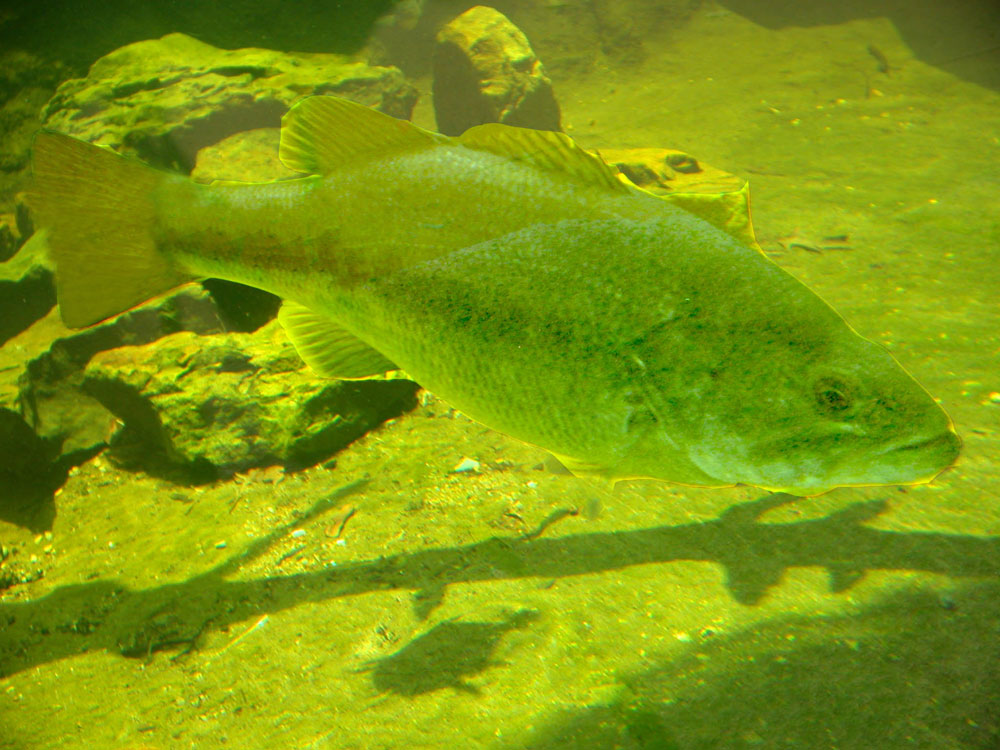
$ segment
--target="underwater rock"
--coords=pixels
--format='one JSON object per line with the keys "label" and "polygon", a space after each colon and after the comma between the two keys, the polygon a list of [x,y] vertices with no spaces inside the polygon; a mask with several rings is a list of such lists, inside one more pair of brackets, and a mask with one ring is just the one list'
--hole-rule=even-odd
{"label": "underwater rock", "polygon": [[649,191],[660,194],[673,192],[694,193],[721,193],[740,190],[746,180],[699,161],[681,151],[659,148],[632,148],[628,149],[599,149],[595,151],[604,161],[615,167],[633,183]]}
{"label": "underwater rock", "polygon": [[[0,484],[22,482],[45,471],[46,467],[55,459],[58,451],[56,446],[39,438],[16,410],[0,407]],[[5,500],[5,492],[0,491],[0,501]]]}
{"label": "underwater rock", "polygon": [[0,205],[7,211],[11,196],[24,185],[27,178],[28,156],[32,137],[41,124],[39,112],[52,95],[60,81],[65,80],[69,75],[69,69],[60,63],[40,58],[24,51],[9,48],[0,51]]}
{"label": "underwater rock", "polygon": [[30,208],[27,204],[25,193],[21,192],[14,195],[14,212],[15,226],[19,237],[18,241],[19,245],[23,244],[34,234],[34,225],[30,215]]}
{"label": "underwater rock", "polygon": [[417,386],[408,381],[349,382],[319,379],[302,361],[276,321],[252,334],[233,334],[205,337],[183,331],[142,347],[128,347],[100,353],[88,363],[82,388],[125,423],[112,445],[112,455],[123,464],[160,473],[177,472],[194,481],[208,481],[254,467],[280,463],[296,468],[322,461],[380,423],[412,407]]}
{"label": "underwater rock", "polygon": [[[190,285],[175,293],[133,310],[110,321],[75,332],[63,326],[56,309],[0,348],[0,407],[18,413],[33,433],[49,447],[48,453],[54,456],[86,453],[106,443],[114,420],[112,413],[81,389],[84,367],[96,353],[123,346],[147,343],[180,330],[191,330],[204,334],[220,332],[225,329],[211,298],[200,286]],[[0,469],[14,461],[7,443],[0,442]]]}
{"label": "underwater rock", "polygon": [[429,3],[425,0],[398,0],[376,21],[368,45],[368,59],[372,64],[397,66],[411,77],[420,77],[430,72],[430,62],[433,56],[435,34],[442,24],[454,16],[455,9],[439,3]]}
{"label": "underwater rock", "polygon": [[64,81],[43,111],[44,126],[136,156],[150,163],[189,172],[200,149],[240,131],[279,126],[280,118],[295,100],[311,94],[341,94],[394,116],[408,119],[417,98],[416,90],[395,67],[375,67],[335,54],[304,53],[294,54],[258,48],[222,50],[177,32],[158,39],[135,42],[94,61],[86,78]]}
{"label": "underwater rock", "polygon": [[261,182],[302,177],[302,173],[289,169],[278,158],[280,135],[280,128],[260,128],[234,134],[213,145],[205,147],[198,152],[195,165],[190,175],[194,180],[207,183],[216,180],[227,180],[249,182]]}
{"label": "underwater rock", "polygon": [[[13,259],[0,264],[0,345],[30,327],[33,323],[46,315],[56,305],[56,293],[52,269],[45,255],[44,243],[39,238],[25,244]],[[16,236],[9,223],[5,222],[0,225],[0,238],[9,234],[13,248],[17,246]]]}
{"label": "underwater rock", "polygon": [[15,255],[20,246],[20,235],[14,214],[0,214],[0,263],[5,262]]}
{"label": "underwater rock", "polygon": [[560,131],[560,111],[550,81],[524,33],[494,8],[475,6],[450,22],[438,33],[434,59],[433,97],[438,131],[455,137],[474,125],[492,122],[544,130]]}

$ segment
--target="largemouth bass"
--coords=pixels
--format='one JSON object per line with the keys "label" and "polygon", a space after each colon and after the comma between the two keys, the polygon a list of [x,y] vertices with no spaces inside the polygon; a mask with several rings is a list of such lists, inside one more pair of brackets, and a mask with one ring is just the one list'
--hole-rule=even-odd
{"label": "largemouth bass", "polygon": [[58,133],[39,133],[33,148],[34,183],[29,198],[57,266],[57,291],[64,322],[73,327],[89,326],[193,279],[215,276],[268,290],[287,300],[279,317],[303,358],[323,376],[357,379],[402,372],[484,425],[548,450],[574,471],[615,480],[641,477],[706,487],[744,484],[809,496],[839,486],[928,482],[957,458],[960,442],[945,412],[881,347],[861,337],[826,303],[764,256],[753,240],[745,191],[715,196],[655,196],[619,179],[614,170],[563,135],[489,124],[450,139],[336,97],[310,97],[296,104],[283,119],[280,158],[307,177],[273,183],[200,185]]}

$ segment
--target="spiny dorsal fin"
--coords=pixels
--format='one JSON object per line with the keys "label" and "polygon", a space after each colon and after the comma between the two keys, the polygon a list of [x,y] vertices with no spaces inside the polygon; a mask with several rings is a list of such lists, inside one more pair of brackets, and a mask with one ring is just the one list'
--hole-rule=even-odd
{"label": "spiny dorsal fin", "polygon": [[722,193],[677,193],[657,196],[680,208],[701,218],[735,238],[744,245],[762,252],[755,239],[750,212],[749,184],[747,181],[740,190]]}
{"label": "spiny dorsal fin", "polygon": [[335,96],[311,96],[296,103],[282,118],[279,158],[290,169],[311,174],[327,174],[346,163],[389,153],[427,147],[439,142],[447,142],[447,138],[424,130],[407,121],[398,119],[352,101]]}
{"label": "spiny dorsal fin", "polygon": [[302,359],[320,376],[344,380],[391,379],[405,377],[394,364],[377,351],[355,337],[329,318],[314,312],[298,303],[285,300],[277,317]]}
{"label": "spiny dorsal fin", "polygon": [[586,183],[603,186],[618,192],[627,192],[630,188],[618,180],[616,171],[597,156],[583,150],[564,134],[550,131],[541,131],[515,127],[496,123],[488,123],[471,128],[457,138],[458,142],[467,148],[486,151],[530,164],[544,170],[565,172]]}

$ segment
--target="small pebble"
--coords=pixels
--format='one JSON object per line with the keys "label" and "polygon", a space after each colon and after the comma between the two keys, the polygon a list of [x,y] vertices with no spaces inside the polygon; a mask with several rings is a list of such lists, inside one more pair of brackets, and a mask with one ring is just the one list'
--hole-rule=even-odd
{"label": "small pebble", "polygon": [[295,529],[291,534],[292,537],[297,538],[303,537],[306,535],[306,531],[303,529]]}
{"label": "small pebble", "polygon": [[220,541],[219,541],[214,545],[216,549],[222,549],[226,548],[227,544],[226,541],[222,540]]}
{"label": "small pebble", "polygon": [[478,472],[480,468],[480,463],[473,459],[465,457],[452,471],[456,473]]}
{"label": "small pebble", "polygon": [[991,392],[988,397],[988,398],[991,403],[1000,405],[1000,392]]}

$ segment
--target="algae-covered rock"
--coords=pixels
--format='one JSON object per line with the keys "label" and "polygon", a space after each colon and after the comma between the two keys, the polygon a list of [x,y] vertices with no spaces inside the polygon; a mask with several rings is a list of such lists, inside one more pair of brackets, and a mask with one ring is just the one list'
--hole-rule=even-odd
{"label": "algae-covered rock", "polygon": [[446,135],[458,135],[474,125],[493,122],[545,130],[560,131],[560,111],[549,79],[523,32],[495,9],[476,5],[450,22],[439,32],[434,57],[433,97],[438,130]]}
{"label": "algae-covered rock", "polygon": [[17,242],[19,246],[28,240],[34,234],[34,226],[25,193],[21,192],[14,195],[14,218],[17,235]]}
{"label": "algae-covered rock", "polygon": [[5,262],[11,258],[17,251],[20,245],[20,231],[18,230],[15,214],[0,214],[0,263]]}
{"label": "algae-covered rock", "polygon": [[83,389],[122,420],[125,426],[116,443],[115,455],[126,463],[173,468],[192,474],[195,479],[214,479],[252,467],[279,463],[294,467],[310,465],[334,453],[381,422],[404,411],[412,402],[416,386],[408,381],[349,383],[318,378],[300,359],[276,320],[253,334],[202,336],[183,331],[143,347],[129,347],[97,354],[86,367]]}
{"label": "algae-covered rock", "polygon": [[[91,328],[73,331],[63,326],[56,310],[0,348],[0,406],[19,413],[37,437],[53,447],[54,455],[69,455],[94,449],[107,441],[113,418],[112,413],[80,388],[83,378],[83,369],[96,353],[124,346],[143,344],[180,330],[193,330],[204,334],[220,332],[225,329],[209,293],[196,285],[189,285],[177,292]],[[0,468],[13,462],[4,444],[0,442]]]}
{"label": "algae-covered rock", "polygon": [[199,149],[240,131],[279,126],[282,116],[296,99],[312,94],[340,94],[397,117],[408,118],[418,94],[396,68],[370,66],[339,55],[314,53],[289,53],[257,48],[222,50],[177,32],[158,39],[132,43],[95,61],[86,78],[64,81],[42,113],[47,127],[135,155],[148,162],[189,172]]}
{"label": "algae-covered rock", "polygon": [[45,252],[43,238],[39,236],[25,244],[14,258],[0,264],[0,345],[26,329],[46,314],[56,304],[56,298],[53,273]]}
{"label": "algae-covered rock", "polygon": [[286,167],[278,158],[280,135],[280,128],[262,128],[234,134],[213,145],[205,147],[198,152],[195,166],[190,176],[197,181],[208,182],[215,180],[227,180],[249,182],[260,182],[301,177],[302,174]]}
{"label": "algae-covered rock", "polygon": [[52,511],[52,493],[62,484],[69,468],[104,448],[118,423],[114,414],[80,388],[84,366],[96,352],[125,345],[149,341],[185,327],[210,332],[223,330],[212,299],[204,290],[192,284],[174,294],[155,301],[98,326],[77,332],[64,327],[56,308],[0,346],[0,517],[31,526],[41,525]]}
{"label": "algae-covered rock", "polygon": [[[3,448],[0,458],[0,483],[15,479],[24,480],[42,471],[54,460],[58,453],[58,446],[41,439],[25,421],[22,415],[16,410],[0,407],[0,444]],[[5,493],[0,490],[0,501]]]}
{"label": "algae-covered rock", "polygon": [[23,188],[28,174],[29,149],[32,137],[41,124],[39,113],[56,89],[57,85],[69,75],[68,69],[62,64],[33,55],[24,51],[8,48],[0,52],[0,205],[5,211],[10,205],[14,193]]}

